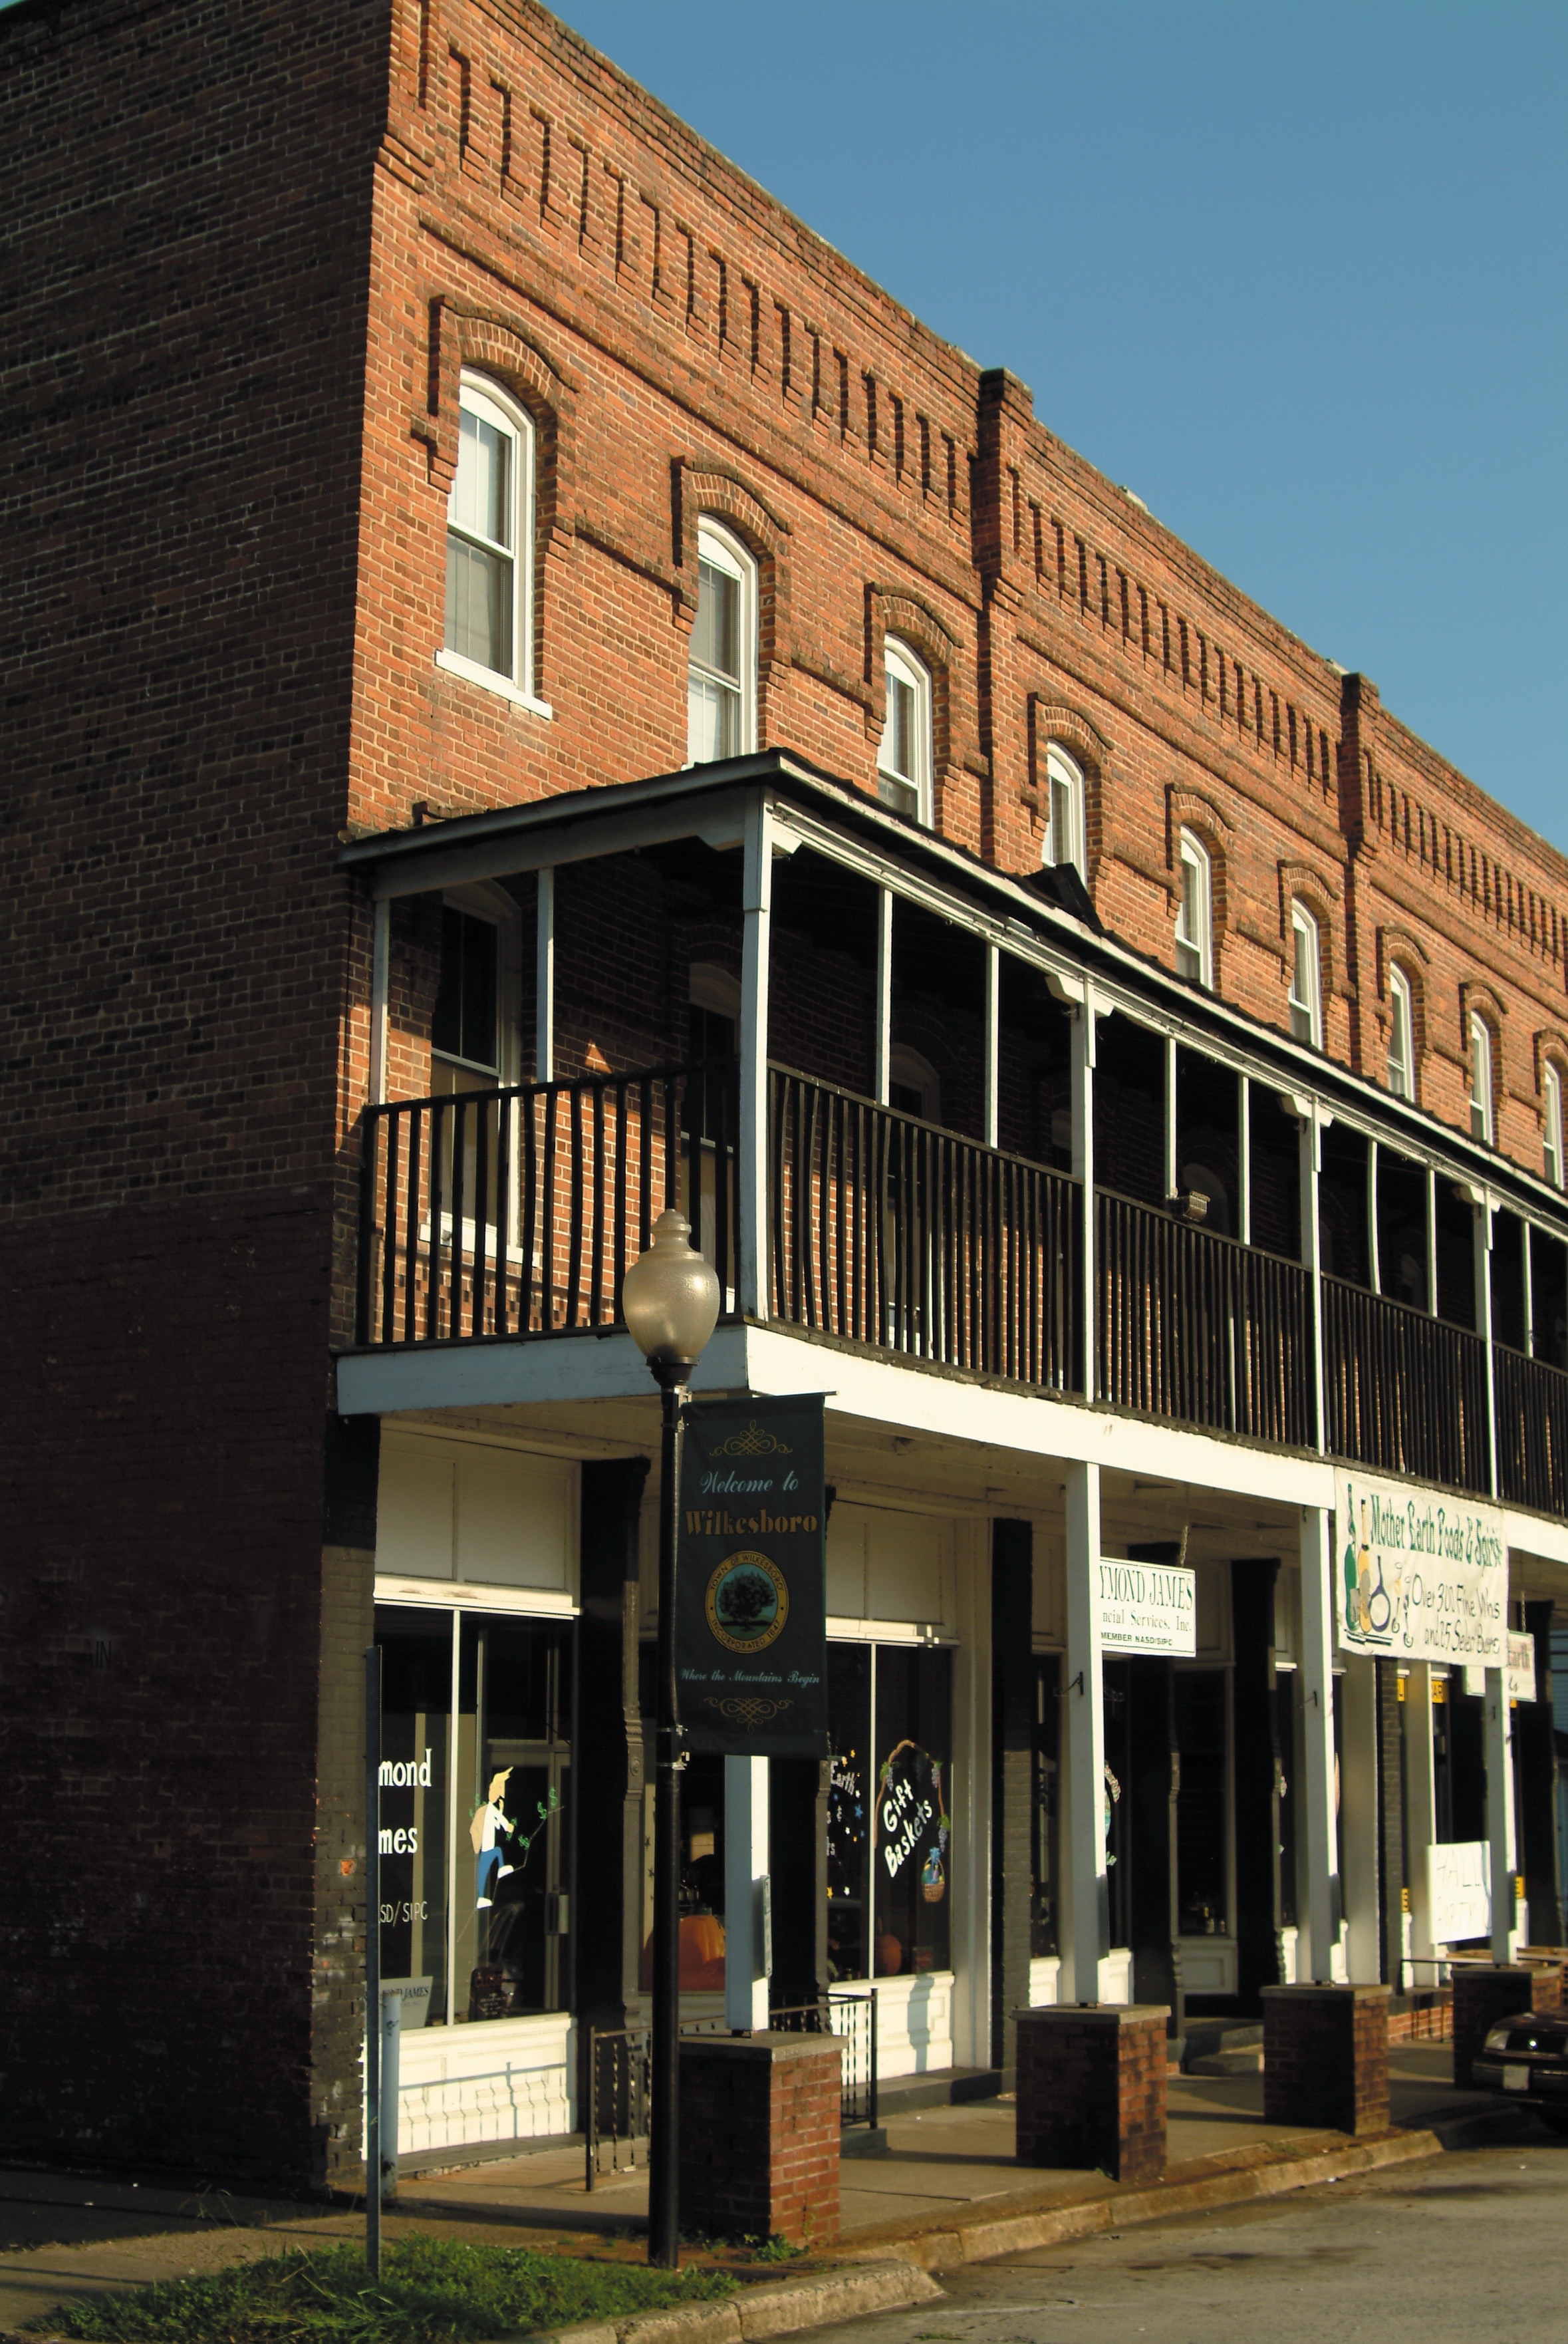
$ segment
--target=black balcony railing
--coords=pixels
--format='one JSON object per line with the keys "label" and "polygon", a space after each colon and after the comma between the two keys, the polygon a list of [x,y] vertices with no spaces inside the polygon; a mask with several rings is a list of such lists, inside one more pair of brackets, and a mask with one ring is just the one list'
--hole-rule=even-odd
{"label": "black balcony railing", "polygon": [[1080,1386],[1081,1189],[1072,1179],[789,1070],[769,1069],[769,1168],[771,1314],[782,1320],[873,1347],[1053,1390]]}
{"label": "black balcony railing", "polygon": [[1322,1286],[1326,1445],[1332,1453],[1375,1467],[1482,1493],[1489,1488],[1486,1356],[1482,1337],[1326,1275]]}
{"label": "black balcony railing", "polygon": [[620,1287],[627,1267],[648,1245],[654,1219],[671,1203],[686,1212],[720,1280],[724,1311],[733,1311],[736,1273],[738,1068],[733,1061],[715,1062],[439,1096],[373,1108],[367,1118],[361,1194],[357,1340],[370,1346],[558,1335],[620,1325]]}
{"label": "black balcony railing", "polygon": [[1559,1514],[1568,1513],[1568,1374],[1499,1344],[1493,1350],[1499,1494],[1513,1502]]}
{"label": "black balcony railing", "polygon": [[1096,1194],[1097,1398],[1116,1406],[1283,1445],[1309,1446],[1314,1439],[1311,1275],[1302,1267],[1101,1190]]}

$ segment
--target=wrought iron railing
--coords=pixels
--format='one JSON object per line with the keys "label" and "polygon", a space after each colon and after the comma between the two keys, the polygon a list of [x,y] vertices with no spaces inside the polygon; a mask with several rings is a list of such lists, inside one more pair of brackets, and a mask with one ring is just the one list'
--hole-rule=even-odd
{"label": "wrought iron railing", "polygon": [[1114,1406],[1284,1445],[1309,1446],[1314,1440],[1311,1273],[1295,1264],[1101,1190],[1095,1198],[1097,1294],[1096,1397]]}
{"label": "wrought iron railing", "polygon": [[588,2029],[584,2057],[585,2093],[582,2117],[586,2165],[586,2187],[591,2192],[600,2174],[632,2169],[646,2163],[651,2090],[651,2033],[647,2029]]}
{"label": "wrought iron railing", "polygon": [[1482,1492],[1489,1488],[1486,1348],[1483,1337],[1325,1274],[1322,1293],[1326,1446],[1335,1455],[1426,1480]]}
{"label": "wrought iron railing", "polygon": [[1072,1179],[787,1068],[773,1066],[769,1078],[769,1207],[770,1221],[770,1308],[775,1318],[877,1348],[1051,1389],[1079,1388],[1081,1189]]}
{"label": "wrought iron railing", "polygon": [[426,1098],[371,1108],[367,1119],[361,1194],[357,1340],[364,1347],[556,1335],[618,1326],[624,1271],[648,1245],[654,1219],[671,1203],[689,1214],[697,1241],[718,1270],[726,1313],[734,1309],[737,1253],[738,1068],[732,1059]]}
{"label": "wrought iron railing", "polygon": [[841,2123],[844,2127],[864,2125],[874,2131],[878,2125],[878,2055],[877,1999],[874,1993],[831,1992],[813,2003],[770,2007],[769,2025],[773,2031],[837,2036],[841,2045]]}
{"label": "wrought iron railing", "polygon": [[1568,1513],[1568,1374],[1499,1344],[1493,1349],[1499,1494],[1512,1502],[1558,1514]]}

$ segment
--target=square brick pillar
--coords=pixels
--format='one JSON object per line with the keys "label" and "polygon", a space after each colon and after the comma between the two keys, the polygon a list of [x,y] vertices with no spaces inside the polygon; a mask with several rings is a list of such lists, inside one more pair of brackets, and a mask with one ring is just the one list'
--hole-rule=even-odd
{"label": "square brick pillar", "polygon": [[681,2231],[725,2238],[782,2238],[793,2245],[826,2246],[839,2236],[841,2082],[841,2046],[831,2036],[759,2033],[748,2036],[688,2036],[680,2043],[679,2213]]}
{"label": "square brick pillar", "polygon": [[1388,2020],[1390,1988],[1385,1985],[1302,1985],[1263,1987],[1263,2115],[1266,2122],[1329,2128],[1357,2136],[1382,2132],[1389,2127]]}
{"label": "square brick pillar", "polygon": [[1467,2088],[1473,2085],[1472,2061],[1483,2052],[1486,2033],[1495,2023],[1519,2011],[1556,2011],[1563,2006],[1563,1971],[1559,1965],[1502,1965],[1465,1961],[1454,1963],[1452,1969],[1453,2082]]}
{"label": "square brick pillar", "polygon": [[1018,2162],[1048,2167],[1102,2169],[1116,2180],[1146,2181],[1158,2177],[1165,2168],[1167,2137],[1167,2006],[1070,2005],[1020,2011],[1016,2016],[1017,2065],[1016,2153]]}

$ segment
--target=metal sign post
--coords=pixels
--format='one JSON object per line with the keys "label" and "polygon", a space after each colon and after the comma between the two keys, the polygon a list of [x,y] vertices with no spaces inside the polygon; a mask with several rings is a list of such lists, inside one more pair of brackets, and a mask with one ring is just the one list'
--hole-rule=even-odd
{"label": "metal sign post", "polygon": [[379,1819],[382,1691],[381,1652],[375,1644],[365,1652],[366,1840],[365,2056],[365,2093],[366,2256],[370,2277],[379,2278],[381,2235],[381,2046]]}

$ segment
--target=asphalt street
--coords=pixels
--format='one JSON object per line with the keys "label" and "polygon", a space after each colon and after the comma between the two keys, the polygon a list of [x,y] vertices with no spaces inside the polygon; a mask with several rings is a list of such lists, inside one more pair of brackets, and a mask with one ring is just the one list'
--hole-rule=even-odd
{"label": "asphalt street", "polygon": [[1271,2344],[1327,2344],[1356,2337],[1375,2344],[1531,2344],[1568,2338],[1568,2142],[1542,2135],[1515,2145],[1453,2154],[1242,2208],[1149,2224],[1068,2247],[1029,2253],[944,2275],[947,2301],[818,2331],[823,2344],[1224,2344],[1232,2338]]}

